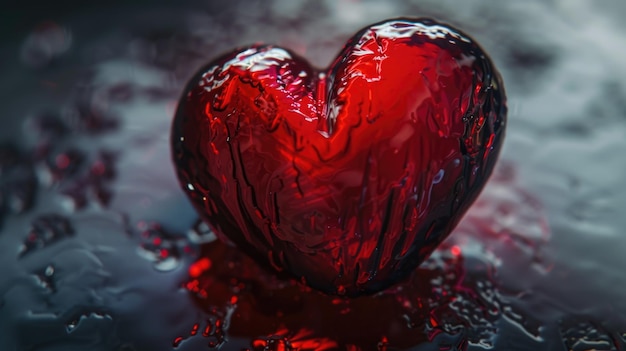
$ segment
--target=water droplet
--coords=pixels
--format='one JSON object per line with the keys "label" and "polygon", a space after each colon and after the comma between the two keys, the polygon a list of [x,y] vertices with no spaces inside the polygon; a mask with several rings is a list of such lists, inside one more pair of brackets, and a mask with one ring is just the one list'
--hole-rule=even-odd
{"label": "water droplet", "polygon": [[50,182],[59,186],[59,192],[68,202],[72,210],[81,210],[85,208],[91,200],[100,205],[106,207],[109,205],[113,194],[110,188],[110,184],[115,176],[115,168],[116,154],[112,152],[104,150],[100,150],[95,156],[89,157],[82,152],[77,150],[72,149],[69,151],[58,154],[54,157],[55,162],[52,164],[48,161],[48,171]]}
{"label": "water droplet", "polygon": [[84,312],[73,318],[68,322],[65,325],[66,332],[69,334],[76,333],[81,326],[86,324],[95,325],[100,325],[103,321],[108,324],[113,320],[112,316],[107,313],[103,313],[95,311],[90,312]]}
{"label": "water droplet", "polygon": [[52,265],[48,265],[43,269],[35,272],[34,274],[38,281],[41,286],[45,289],[52,293],[56,292],[56,283],[53,276],[55,270]]}
{"label": "water droplet", "polygon": [[190,243],[199,244],[204,244],[212,242],[218,239],[215,234],[209,226],[203,220],[198,220],[190,230],[188,231],[187,236]]}
{"label": "water droplet", "polygon": [[144,222],[139,222],[137,226],[141,231],[140,235],[141,241],[138,253],[143,257],[153,262],[156,270],[163,271],[170,271],[176,269],[180,264],[183,256],[193,254],[188,242],[186,236],[180,234],[167,231],[159,224],[154,222],[150,223]]}
{"label": "water droplet", "polygon": [[561,322],[561,335],[563,343],[567,350],[598,350],[617,351],[622,348],[617,344],[614,336],[609,333],[599,324],[589,321],[572,319],[568,319]]}
{"label": "water droplet", "polygon": [[59,241],[74,236],[74,230],[68,218],[55,214],[49,214],[37,217],[31,224],[31,228],[18,251],[19,257],[23,257],[37,250],[43,249]]}
{"label": "water droplet", "polygon": [[46,178],[50,180],[51,184],[56,184],[74,176],[82,169],[86,156],[83,152],[76,149],[69,149],[67,150],[50,154],[45,163],[47,174]]}

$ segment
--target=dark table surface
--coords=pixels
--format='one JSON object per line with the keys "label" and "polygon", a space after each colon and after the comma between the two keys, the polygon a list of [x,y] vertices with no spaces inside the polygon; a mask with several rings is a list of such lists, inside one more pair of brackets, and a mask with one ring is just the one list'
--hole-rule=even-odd
{"label": "dark table surface", "polygon": [[[67,1],[34,4],[8,3],[0,12],[0,334],[0,350],[264,350],[298,349],[303,350],[477,350],[626,350],[626,215],[626,82],[626,26],[626,2],[569,0],[511,2],[487,1],[282,1],[186,1],[90,3]],[[509,121],[505,146],[496,170],[482,194],[454,232],[409,281],[375,296],[346,300],[320,295],[293,282],[276,278],[231,247],[218,242],[197,216],[177,183],[169,151],[169,130],[174,108],[187,80],[199,67],[224,51],[254,42],[276,43],[293,49],[321,67],[326,66],[353,32],[371,23],[397,16],[430,16],[459,27],[480,42],[503,74],[509,99]]]}

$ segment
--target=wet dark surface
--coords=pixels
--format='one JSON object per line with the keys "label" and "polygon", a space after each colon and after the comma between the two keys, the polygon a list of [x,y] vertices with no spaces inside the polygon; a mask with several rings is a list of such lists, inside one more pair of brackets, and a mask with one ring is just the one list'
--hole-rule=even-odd
{"label": "wet dark surface", "polygon": [[[626,128],[626,68],[621,64],[626,54],[626,27],[619,21],[625,10],[623,2],[541,1],[502,4],[488,1],[447,2],[279,1],[232,1],[222,6],[200,2],[113,5],[37,12],[33,15],[18,9],[2,29],[0,106],[0,350],[273,350],[288,349],[313,350],[477,350],[623,350],[626,346],[626,254],[625,222]],[[322,295],[260,268],[232,248],[218,242],[201,223],[178,185],[170,158],[169,135],[174,108],[185,83],[201,65],[233,47],[260,41],[287,46],[319,66],[326,66],[356,29],[398,15],[432,16],[461,28],[480,42],[503,74],[509,99],[509,123],[503,152],[493,177],[456,230],[407,282],[380,294],[348,301]]]}

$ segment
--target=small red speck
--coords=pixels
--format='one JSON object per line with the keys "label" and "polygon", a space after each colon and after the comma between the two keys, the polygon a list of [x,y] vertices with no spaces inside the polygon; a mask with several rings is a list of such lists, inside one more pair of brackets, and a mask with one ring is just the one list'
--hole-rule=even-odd
{"label": "small red speck", "polygon": [[205,328],[202,335],[206,337],[208,337],[210,335],[211,331],[211,324],[208,324]]}
{"label": "small red speck", "polygon": [[262,213],[257,209],[255,209],[255,214],[258,218],[262,219],[263,217]]}
{"label": "small red speck", "polygon": [[64,169],[68,167],[70,163],[70,161],[69,157],[65,154],[60,154],[55,158],[56,166],[60,169]]}
{"label": "small red speck", "polygon": [[179,336],[175,338],[172,345],[174,346],[172,347],[178,347],[183,340],[183,338]]}
{"label": "small red speck", "polygon": [[153,243],[155,246],[159,246],[161,243],[162,242],[161,238],[157,238],[159,237],[153,239]]}
{"label": "small red speck", "polygon": [[190,330],[190,335],[192,336],[196,335],[199,328],[199,326],[196,322],[196,324],[194,324],[191,331]]}
{"label": "small red speck", "polygon": [[461,253],[461,248],[458,246],[456,245],[451,248],[451,252],[453,255],[458,257]]}
{"label": "small red speck", "polygon": [[230,298],[230,303],[231,305],[235,305],[238,301],[238,297],[234,295]]}
{"label": "small red speck", "polygon": [[160,252],[160,256],[163,258],[165,258],[169,256],[169,251],[166,249],[161,249]]}
{"label": "small red speck", "polygon": [[197,292],[199,289],[199,281],[195,279],[186,283],[186,288],[191,291]]}
{"label": "small red speck", "polygon": [[267,341],[261,339],[257,339],[253,341],[252,342],[252,347],[255,349],[262,349],[266,347],[267,345]]}
{"label": "small red speck", "polygon": [[207,258],[203,258],[193,263],[189,268],[189,275],[194,278],[198,277],[204,272],[210,268],[212,264],[211,260]]}

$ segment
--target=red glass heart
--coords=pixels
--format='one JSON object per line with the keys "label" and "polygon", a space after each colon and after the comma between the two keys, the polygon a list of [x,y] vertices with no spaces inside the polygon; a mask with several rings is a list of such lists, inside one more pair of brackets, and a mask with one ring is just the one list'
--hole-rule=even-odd
{"label": "red glass heart", "polygon": [[376,292],[409,275],[453,229],[483,187],[495,163],[503,140],[506,115],[505,95],[501,79],[486,54],[471,38],[452,28],[427,19],[398,19],[382,22],[363,29],[350,40],[327,71],[318,71],[289,50],[274,46],[254,46],[228,53],[207,65],[192,79],[179,103],[172,130],[173,155],[181,183],[197,210],[223,239],[227,238],[257,259],[287,271],[321,291],[352,296]]}

